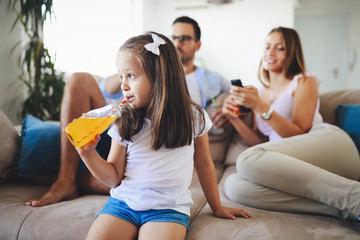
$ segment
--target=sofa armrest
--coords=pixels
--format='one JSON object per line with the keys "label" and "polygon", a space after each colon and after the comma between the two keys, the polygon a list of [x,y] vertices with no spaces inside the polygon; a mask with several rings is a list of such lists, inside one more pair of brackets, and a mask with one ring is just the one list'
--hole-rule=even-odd
{"label": "sofa armrest", "polygon": [[4,170],[10,166],[13,162],[16,149],[17,145],[17,141],[18,135],[15,128],[11,122],[7,117],[1,110],[0,112],[0,127],[1,125],[0,134],[0,177],[1,175],[3,170]]}

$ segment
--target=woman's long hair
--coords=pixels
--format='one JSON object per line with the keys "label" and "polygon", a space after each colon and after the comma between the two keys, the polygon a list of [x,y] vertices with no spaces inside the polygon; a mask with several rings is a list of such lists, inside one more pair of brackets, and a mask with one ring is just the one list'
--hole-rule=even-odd
{"label": "woman's long hair", "polygon": [[[128,103],[124,104],[122,117],[118,118],[116,122],[119,129],[119,134],[124,140],[131,141],[133,136],[139,132],[142,128],[144,123],[144,118],[147,117],[151,120],[152,128],[152,149],[157,150],[163,145],[167,148],[173,148],[180,147],[191,144],[195,131],[195,119],[199,117],[204,129],[204,114],[202,108],[191,100],[189,94],[182,64],[176,48],[168,38],[161,34],[153,32],[149,32],[146,34],[137,36],[129,39],[122,45],[119,51],[127,51],[135,57],[148,77],[152,88],[149,105],[141,109],[132,109]],[[160,52],[159,56],[145,49],[144,45],[153,42],[152,33],[157,35],[163,39],[166,43],[159,46]],[[193,112],[193,105],[198,110]]]}
{"label": "woman's long hair", "polygon": [[[278,27],[271,30],[268,35],[272,33],[277,32],[282,34],[285,45],[286,57],[283,68],[283,72],[284,76],[288,79],[292,79],[296,75],[302,73],[305,77],[305,66],[302,49],[300,38],[298,34],[294,29],[282,27]],[[261,83],[266,87],[270,87],[270,81],[269,72],[263,68],[261,59],[258,71],[258,77]]]}

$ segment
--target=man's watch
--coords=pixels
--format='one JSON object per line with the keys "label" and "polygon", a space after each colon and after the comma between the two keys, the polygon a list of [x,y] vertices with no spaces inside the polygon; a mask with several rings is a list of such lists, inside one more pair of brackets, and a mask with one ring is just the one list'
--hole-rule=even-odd
{"label": "man's watch", "polygon": [[261,114],[261,118],[264,120],[269,120],[270,119],[273,112],[273,110],[270,106],[270,109],[268,111]]}

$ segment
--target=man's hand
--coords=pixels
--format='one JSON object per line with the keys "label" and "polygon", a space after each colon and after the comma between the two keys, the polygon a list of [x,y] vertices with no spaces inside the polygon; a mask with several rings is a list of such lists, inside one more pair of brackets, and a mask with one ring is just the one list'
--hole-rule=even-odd
{"label": "man's hand", "polygon": [[216,111],[211,118],[212,122],[213,122],[213,126],[215,129],[220,128],[224,128],[228,126],[229,124],[229,120],[226,115],[222,111],[222,109],[220,109]]}

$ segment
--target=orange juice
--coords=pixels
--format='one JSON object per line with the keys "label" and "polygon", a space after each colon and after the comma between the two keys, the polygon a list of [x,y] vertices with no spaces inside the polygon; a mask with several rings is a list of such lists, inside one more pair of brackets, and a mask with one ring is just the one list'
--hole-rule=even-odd
{"label": "orange juice", "polygon": [[235,115],[242,116],[247,115],[248,112],[245,112],[241,110],[241,106],[240,105],[236,107],[239,109],[235,110],[230,110],[232,109],[227,108],[231,111],[233,112],[231,113],[237,114]]}
{"label": "orange juice", "polygon": [[237,106],[238,109],[236,110],[232,110],[233,113],[239,116],[241,115],[240,108],[240,106]]}
{"label": "orange juice", "polygon": [[85,117],[81,117],[72,122],[68,124],[64,130],[68,138],[72,144],[76,147],[81,147],[93,140],[97,134],[103,133],[107,128],[118,116],[106,116],[99,118]]}
{"label": "orange juice", "polygon": [[229,108],[227,109],[229,110],[234,114],[239,115],[237,116],[246,115],[240,111],[240,106],[237,106],[237,110],[233,110]]}

